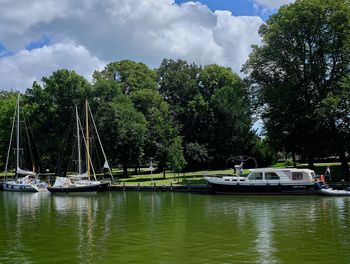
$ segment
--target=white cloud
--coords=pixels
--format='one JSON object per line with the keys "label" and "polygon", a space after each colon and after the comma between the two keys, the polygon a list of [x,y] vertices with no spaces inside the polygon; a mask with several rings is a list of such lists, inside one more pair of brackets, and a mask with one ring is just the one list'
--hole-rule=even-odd
{"label": "white cloud", "polygon": [[[247,58],[252,44],[259,43],[258,29],[263,22],[260,17],[248,17],[234,16],[229,12],[218,11],[213,12],[207,7],[197,2],[188,2],[181,5],[175,4],[173,0],[77,0],[73,1],[65,0],[60,1],[50,0],[1,0],[0,5],[1,13],[8,14],[15,8],[16,13],[0,17],[0,41],[9,50],[15,51],[20,50],[28,43],[39,39],[43,36],[48,36],[53,43],[65,43],[71,41],[84,48],[89,57],[108,62],[123,59],[130,59],[143,62],[152,67],[158,67],[163,58],[183,59],[200,64],[216,63],[224,66],[228,66],[238,71]],[[84,65],[82,61],[67,64],[82,69]],[[52,57],[51,65],[55,64],[54,60],[58,59],[57,66],[64,63],[57,57]],[[25,51],[21,51],[13,57],[6,57],[6,61],[11,61]],[[45,75],[48,71],[43,67],[36,77]],[[0,69],[0,81],[3,73]],[[1,63],[3,64],[5,60],[1,58]],[[35,50],[28,53],[34,54]]]}
{"label": "white cloud", "polygon": [[71,43],[67,43],[65,44],[56,44],[51,46],[47,46],[29,51],[27,50],[22,50],[14,55],[0,58],[0,90],[19,90],[23,91],[27,88],[31,87],[33,81],[40,81],[41,77],[50,75],[54,71],[63,68],[74,71],[90,80],[94,70],[98,69],[102,69],[105,63],[92,56],[85,47]]}
{"label": "white cloud", "polygon": [[285,5],[295,2],[295,0],[254,0],[255,4],[261,7],[261,8],[268,9],[277,9],[282,6]]}

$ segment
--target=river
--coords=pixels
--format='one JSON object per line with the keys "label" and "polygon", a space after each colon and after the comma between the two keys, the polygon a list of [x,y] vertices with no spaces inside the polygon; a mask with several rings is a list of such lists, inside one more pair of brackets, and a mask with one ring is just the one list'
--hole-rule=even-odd
{"label": "river", "polygon": [[86,195],[55,195],[48,193],[22,193],[0,192],[0,263],[202,263],[346,263],[350,263],[350,197],[290,196],[236,196],[202,195],[187,193],[157,192],[109,192]]}

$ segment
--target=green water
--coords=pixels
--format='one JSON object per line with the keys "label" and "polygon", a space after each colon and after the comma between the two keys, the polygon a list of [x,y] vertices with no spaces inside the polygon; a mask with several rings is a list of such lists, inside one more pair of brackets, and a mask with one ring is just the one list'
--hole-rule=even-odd
{"label": "green water", "polygon": [[81,196],[52,195],[48,193],[22,193],[0,192],[0,263],[260,263],[350,263],[350,197],[286,196],[228,196],[200,195],[184,193],[113,192]]}

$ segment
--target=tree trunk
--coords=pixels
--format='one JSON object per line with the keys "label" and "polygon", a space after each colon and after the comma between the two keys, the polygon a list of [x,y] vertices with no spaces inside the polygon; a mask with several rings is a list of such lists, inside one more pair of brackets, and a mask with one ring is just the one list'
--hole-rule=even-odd
{"label": "tree trunk", "polygon": [[163,179],[165,179],[165,169],[163,172]]}
{"label": "tree trunk", "polygon": [[123,163],[122,166],[123,164],[123,175],[124,177],[128,177],[128,173],[127,169],[128,169],[127,163]]}
{"label": "tree trunk", "polygon": [[346,157],[344,153],[342,151],[339,155],[340,162],[341,162],[342,170],[342,174],[343,180],[344,178],[347,182],[349,180],[350,176],[350,174],[348,162]]}
{"label": "tree trunk", "polygon": [[295,153],[296,152],[292,151],[292,157],[293,163],[293,167],[296,167],[296,160]]}
{"label": "tree trunk", "polygon": [[134,173],[136,176],[138,173],[138,166],[135,166]]}
{"label": "tree trunk", "polygon": [[308,154],[308,168],[313,170],[314,168],[314,156],[312,154]]}

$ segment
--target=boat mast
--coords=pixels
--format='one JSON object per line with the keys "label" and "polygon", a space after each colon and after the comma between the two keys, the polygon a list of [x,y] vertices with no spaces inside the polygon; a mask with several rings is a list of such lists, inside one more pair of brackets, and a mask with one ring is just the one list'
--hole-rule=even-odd
{"label": "boat mast", "polygon": [[[10,140],[8,149],[6,162],[5,169],[5,176],[7,176],[8,167],[9,159],[11,148],[12,143],[13,135],[16,119],[17,111],[17,107],[15,107],[15,110],[13,118],[12,125]],[[17,169],[16,170],[17,172]]]}
{"label": "boat mast", "polygon": [[75,105],[76,111],[76,118],[77,134],[78,156],[78,171],[80,177],[81,175],[81,153],[80,138],[79,125],[78,114],[77,105]]}
{"label": "boat mast", "polygon": [[19,119],[20,113],[19,115],[20,110],[19,105],[20,97],[20,93],[18,93],[17,106],[17,125],[16,142],[16,180],[18,177],[19,161],[19,147],[20,143],[19,134]]}
{"label": "boat mast", "polygon": [[86,99],[85,103],[85,107],[86,125],[86,153],[87,171],[88,179],[90,180],[90,152],[89,145],[89,133],[88,116],[88,103]]}

